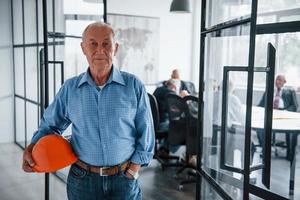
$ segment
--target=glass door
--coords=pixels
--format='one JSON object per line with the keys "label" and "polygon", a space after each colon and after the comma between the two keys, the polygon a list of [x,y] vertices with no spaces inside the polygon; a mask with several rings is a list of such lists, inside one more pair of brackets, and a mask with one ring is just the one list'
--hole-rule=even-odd
{"label": "glass door", "polygon": [[[279,164],[273,159],[272,136],[272,126],[274,131],[278,124],[277,119],[278,114],[277,110],[273,110],[274,83],[276,67],[277,42],[271,37],[263,38],[257,35],[291,31],[296,32],[297,28],[292,29],[291,26],[300,22],[290,22],[268,25],[256,23],[261,21],[261,15],[266,17],[266,13],[260,14],[259,20],[257,20],[257,0],[249,1],[222,0],[216,1],[207,1],[203,0],[202,5],[200,71],[200,81],[199,88],[203,88],[199,95],[199,138],[198,168],[200,175],[197,184],[197,199],[217,199],[221,197],[225,199],[287,199],[290,195],[277,191],[279,178],[274,176],[274,165]],[[291,163],[290,181],[294,181],[295,168],[295,158]],[[262,132],[263,142],[258,145],[257,140],[258,132]],[[257,105],[258,99],[264,95],[264,102],[262,106]],[[257,83],[259,83],[259,92],[261,96],[257,94]],[[294,185],[290,183],[290,189]],[[203,184],[209,182],[209,186]],[[292,132],[297,132],[293,128]]]}

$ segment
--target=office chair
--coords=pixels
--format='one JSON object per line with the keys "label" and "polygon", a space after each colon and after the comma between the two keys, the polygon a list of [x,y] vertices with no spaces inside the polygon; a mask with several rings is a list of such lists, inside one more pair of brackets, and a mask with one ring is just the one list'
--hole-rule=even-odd
{"label": "office chair", "polygon": [[[169,121],[169,132],[168,141],[169,145],[186,145],[187,139],[187,113],[188,107],[184,99],[177,95],[173,94],[169,94],[165,97],[167,98],[167,102]],[[181,163],[181,166],[185,166],[186,162],[188,162],[188,156],[186,153],[186,157],[185,161]],[[185,167],[179,169],[175,176],[176,178],[179,173],[185,169]],[[182,187],[181,185],[185,183],[187,181],[182,181],[177,189],[181,189]]]}
{"label": "office chair", "polygon": [[175,94],[167,94],[166,99],[167,97],[167,102],[169,121],[169,132],[168,143],[171,145],[185,145],[186,139],[186,118],[187,106],[183,98]]}
{"label": "office chair", "polygon": [[[184,165],[177,171],[177,175],[183,172],[184,170],[189,169],[196,170],[196,166],[191,163],[190,162],[191,156],[196,155],[197,155],[197,132],[198,112],[198,98],[194,96],[187,96],[183,98],[187,108],[186,113],[186,156]],[[184,184],[193,183],[197,182],[196,181],[196,173],[190,172],[188,172],[189,176],[193,176],[193,178],[180,181],[180,182],[177,189],[182,190]]]}
{"label": "office chair", "polygon": [[163,170],[166,168],[164,167],[178,166],[178,164],[176,163],[171,163],[167,161],[170,160],[174,160],[179,161],[179,157],[177,156],[169,156],[171,155],[165,156],[160,156],[158,155],[159,145],[160,141],[165,140],[167,140],[168,136],[168,131],[164,131],[159,129],[159,124],[160,120],[159,117],[159,113],[158,104],[156,99],[154,95],[148,93],[153,120],[155,133],[155,143],[154,158],[160,163]]}

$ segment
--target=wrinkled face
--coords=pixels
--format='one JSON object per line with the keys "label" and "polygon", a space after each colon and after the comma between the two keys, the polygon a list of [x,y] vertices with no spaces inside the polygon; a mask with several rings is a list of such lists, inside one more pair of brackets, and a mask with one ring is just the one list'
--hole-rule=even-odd
{"label": "wrinkled face", "polygon": [[90,26],[92,27],[89,27],[85,34],[85,36],[81,44],[82,50],[87,59],[89,65],[92,70],[97,70],[110,69],[112,65],[112,60],[116,53],[118,48],[118,44],[114,42],[113,33],[111,29],[107,27],[104,26],[100,27],[94,26]]}
{"label": "wrinkled face", "polygon": [[276,77],[276,79],[275,84],[277,88],[281,89],[284,85],[286,82],[285,77],[279,75],[279,76]]}

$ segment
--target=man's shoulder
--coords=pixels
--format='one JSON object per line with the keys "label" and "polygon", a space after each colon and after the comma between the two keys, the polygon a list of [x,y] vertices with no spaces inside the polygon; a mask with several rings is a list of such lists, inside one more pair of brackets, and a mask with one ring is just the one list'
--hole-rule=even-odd
{"label": "man's shoulder", "polygon": [[284,88],[283,88],[282,92],[285,94],[289,94],[288,95],[293,93],[294,92],[296,91],[292,88],[288,87]]}
{"label": "man's shoulder", "polygon": [[64,86],[67,87],[76,87],[79,83],[79,82],[82,78],[86,72],[85,72],[83,73],[82,73],[76,76],[74,76],[68,79],[64,82]]}
{"label": "man's shoulder", "polygon": [[135,83],[142,84],[141,80],[135,75],[127,72],[121,71],[120,72],[120,73],[126,84],[131,83]]}

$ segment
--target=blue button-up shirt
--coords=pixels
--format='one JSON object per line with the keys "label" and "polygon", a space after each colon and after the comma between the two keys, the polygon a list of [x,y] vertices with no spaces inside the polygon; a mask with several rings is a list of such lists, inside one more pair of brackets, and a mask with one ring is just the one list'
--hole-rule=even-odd
{"label": "blue button-up shirt", "polygon": [[41,137],[54,132],[60,134],[72,123],[72,129],[71,144],[75,153],[79,159],[91,165],[98,166],[113,166],[124,162],[130,160],[136,164],[147,165],[153,157],[154,141],[154,130],[150,106],[147,94],[144,86],[136,77],[128,73],[119,71],[114,65],[110,76],[104,87],[101,89],[97,87],[90,74],[89,69],[84,73],[76,77],[67,80],[56,95],[54,100],[45,111],[39,129],[33,137],[31,142],[36,143]]}

